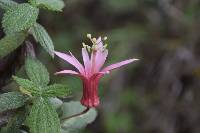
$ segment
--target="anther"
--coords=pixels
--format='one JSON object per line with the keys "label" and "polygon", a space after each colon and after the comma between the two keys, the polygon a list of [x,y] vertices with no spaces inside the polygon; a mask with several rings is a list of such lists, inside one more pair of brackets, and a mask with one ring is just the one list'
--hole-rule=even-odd
{"label": "anther", "polygon": [[103,39],[105,41],[108,39],[106,35]]}
{"label": "anther", "polygon": [[109,44],[105,44],[103,47],[106,49],[108,45]]}
{"label": "anther", "polygon": [[97,40],[96,38],[92,38],[92,40],[95,44]]}
{"label": "anther", "polygon": [[83,42],[82,44],[85,49],[86,45],[86,44]]}
{"label": "anther", "polygon": [[87,34],[87,38],[91,39],[92,37],[92,35],[91,34]]}

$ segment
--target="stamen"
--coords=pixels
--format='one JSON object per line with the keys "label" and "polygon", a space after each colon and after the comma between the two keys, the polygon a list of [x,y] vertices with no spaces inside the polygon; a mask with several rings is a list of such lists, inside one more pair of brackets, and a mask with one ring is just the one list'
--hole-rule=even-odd
{"label": "stamen", "polygon": [[105,41],[109,38],[106,36],[102,39]]}
{"label": "stamen", "polygon": [[91,34],[87,34],[87,38],[91,39],[92,37],[92,35]]}
{"label": "stamen", "polygon": [[95,44],[92,46],[92,50],[97,51],[98,50],[98,46]]}
{"label": "stamen", "polygon": [[108,45],[109,44],[105,44],[103,47],[105,48],[103,49],[106,49]]}
{"label": "stamen", "polygon": [[83,42],[82,44],[84,48],[86,48],[86,44]]}
{"label": "stamen", "polygon": [[86,46],[89,53],[91,51],[91,47],[87,45]]}
{"label": "stamen", "polygon": [[92,38],[92,40],[95,44],[97,40],[96,38]]}

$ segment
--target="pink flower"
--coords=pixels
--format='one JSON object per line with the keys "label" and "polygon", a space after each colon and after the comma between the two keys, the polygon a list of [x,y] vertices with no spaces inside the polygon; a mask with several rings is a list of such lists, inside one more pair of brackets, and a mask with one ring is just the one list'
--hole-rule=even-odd
{"label": "pink flower", "polygon": [[[83,95],[81,101],[82,105],[86,106],[87,107],[97,107],[100,103],[98,95],[98,85],[100,78],[107,74],[112,70],[133,62],[139,59],[131,59],[110,65],[102,69],[102,67],[104,64],[106,60],[108,54],[108,50],[106,49],[106,45],[104,45],[102,40],[100,36],[97,40],[96,38],[92,38],[90,34],[86,36],[91,40],[93,44],[92,47],[88,46],[83,43],[82,54],[84,65],[83,65],[74,57],[72,53],[68,54],[63,53],[59,52],[55,52],[55,54],[69,63],[74,66],[77,70],[78,71],[69,70],[65,70],[55,73],[58,74],[69,74],[74,75],[80,77],[83,82]],[[91,52],[91,58],[88,53],[88,52]],[[103,40],[104,40],[108,39],[105,36]]]}

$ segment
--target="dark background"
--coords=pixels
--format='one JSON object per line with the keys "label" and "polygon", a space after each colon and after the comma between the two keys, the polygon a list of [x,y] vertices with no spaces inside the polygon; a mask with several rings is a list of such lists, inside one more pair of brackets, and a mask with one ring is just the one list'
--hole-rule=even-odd
{"label": "dark background", "polygon": [[[81,61],[81,42],[83,41],[89,44],[85,34],[90,33],[94,36],[108,36],[108,43],[109,55],[107,65],[115,62],[130,58],[139,58],[140,61],[114,71],[109,75],[105,76],[101,81],[99,91],[101,98],[101,104],[98,109],[99,115],[95,122],[89,125],[85,132],[88,133],[200,133],[200,32],[200,0],[65,0],[66,6],[62,13],[58,13],[42,10],[40,14],[39,22],[47,29],[53,40],[56,50],[65,52],[70,51]],[[37,54],[40,59],[48,68],[51,74],[52,82],[58,82],[66,84],[72,89],[73,94],[70,98],[74,100],[80,100],[82,93],[82,88],[80,80],[71,76],[54,76],[53,73],[64,68],[73,68],[57,57],[53,60],[42,48],[37,48]],[[4,88],[16,87],[14,83]]]}

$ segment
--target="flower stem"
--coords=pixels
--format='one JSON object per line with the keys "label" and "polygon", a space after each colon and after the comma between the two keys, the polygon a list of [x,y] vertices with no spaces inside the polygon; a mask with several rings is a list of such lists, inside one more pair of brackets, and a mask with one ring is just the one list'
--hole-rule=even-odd
{"label": "flower stem", "polygon": [[61,119],[61,121],[64,121],[72,118],[77,117],[84,114],[88,112],[90,108],[88,106],[85,110],[80,113],[67,117]]}

